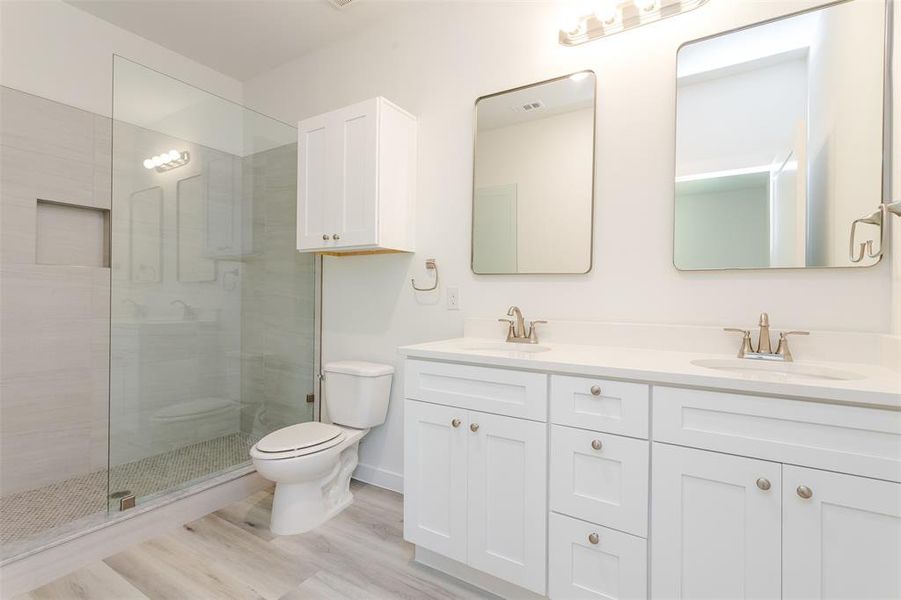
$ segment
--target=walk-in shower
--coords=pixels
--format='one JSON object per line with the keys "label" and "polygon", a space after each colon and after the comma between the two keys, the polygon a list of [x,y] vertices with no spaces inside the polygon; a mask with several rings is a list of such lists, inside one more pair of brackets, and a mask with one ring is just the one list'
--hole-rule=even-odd
{"label": "walk-in shower", "polygon": [[119,57],[114,58],[113,119],[6,88],[2,89],[2,280],[2,355],[0,525],[4,560],[10,560],[132,507],[249,465],[248,450],[255,440],[276,428],[313,419],[315,391],[315,259],[295,251],[296,171],[296,128]]}

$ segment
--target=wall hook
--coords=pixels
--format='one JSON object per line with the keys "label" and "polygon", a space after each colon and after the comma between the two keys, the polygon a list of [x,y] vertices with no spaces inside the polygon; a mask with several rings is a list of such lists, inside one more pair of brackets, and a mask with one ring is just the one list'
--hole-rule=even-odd
{"label": "wall hook", "polygon": [[424,288],[416,287],[415,278],[411,278],[411,283],[414,290],[422,292],[434,291],[438,287],[439,281],[439,274],[435,258],[430,258],[425,260],[425,266],[427,270],[435,270],[435,283],[430,287]]}

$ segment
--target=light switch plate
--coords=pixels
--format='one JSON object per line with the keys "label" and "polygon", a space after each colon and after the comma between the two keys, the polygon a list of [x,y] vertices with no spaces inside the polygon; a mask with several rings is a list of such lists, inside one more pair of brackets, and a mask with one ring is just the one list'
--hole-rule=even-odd
{"label": "light switch plate", "polygon": [[458,287],[454,286],[450,286],[446,288],[447,297],[446,304],[448,310],[460,310],[460,292]]}

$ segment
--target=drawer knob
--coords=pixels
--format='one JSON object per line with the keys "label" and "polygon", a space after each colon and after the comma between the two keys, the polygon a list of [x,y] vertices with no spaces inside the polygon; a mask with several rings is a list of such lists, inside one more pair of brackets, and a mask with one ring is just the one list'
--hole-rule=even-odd
{"label": "drawer knob", "polygon": [[595,450],[600,450],[602,447],[602,442],[598,439],[593,439],[591,443],[591,447]]}
{"label": "drawer knob", "polygon": [[323,234],[322,239],[327,241],[329,238],[330,237],[326,234]]}
{"label": "drawer knob", "polygon": [[476,423],[472,423],[470,426],[470,430],[473,432],[477,432],[479,428],[479,425]]}
{"label": "drawer knob", "polygon": [[340,235],[336,233],[332,235],[332,239],[337,241],[338,240],[340,239]]}
{"label": "drawer knob", "polygon": [[589,534],[588,539],[590,543],[595,545],[599,543],[599,535],[594,532]]}
{"label": "drawer knob", "polygon": [[599,396],[601,393],[601,389],[598,385],[595,385],[591,386],[590,391],[591,395],[595,396]]}
{"label": "drawer knob", "polygon": [[455,418],[451,421],[452,427],[457,428],[461,424],[461,420],[459,418]]}
{"label": "drawer knob", "polygon": [[797,492],[798,496],[804,499],[808,499],[812,497],[813,493],[811,489],[806,486],[802,485],[797,488],[796,492]]}
{"label": "drawer knob", "polygon": [[757,487],[765,492],[771,488],[771,483],[768,479],[764,478],[758,478],[756,482]]}

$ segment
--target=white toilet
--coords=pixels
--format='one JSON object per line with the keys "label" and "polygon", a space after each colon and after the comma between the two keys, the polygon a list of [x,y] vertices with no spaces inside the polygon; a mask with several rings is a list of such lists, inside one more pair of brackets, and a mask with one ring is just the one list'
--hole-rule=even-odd
{"label": "white toilet", "polygon": [[371,427],[379,425],[385,421],[393,372],[393,366],[357,361],[344,361],[325,364],[324,395],[332,423],[307,422],[280,429],[262,438],[249,452],[259,474],[276,483],[271,516],[270,530],[277,535],[291,535],[309,531],[337,514],[352,503],[353,497],[349,489],[349,481],[358,461],[358,443]]}

